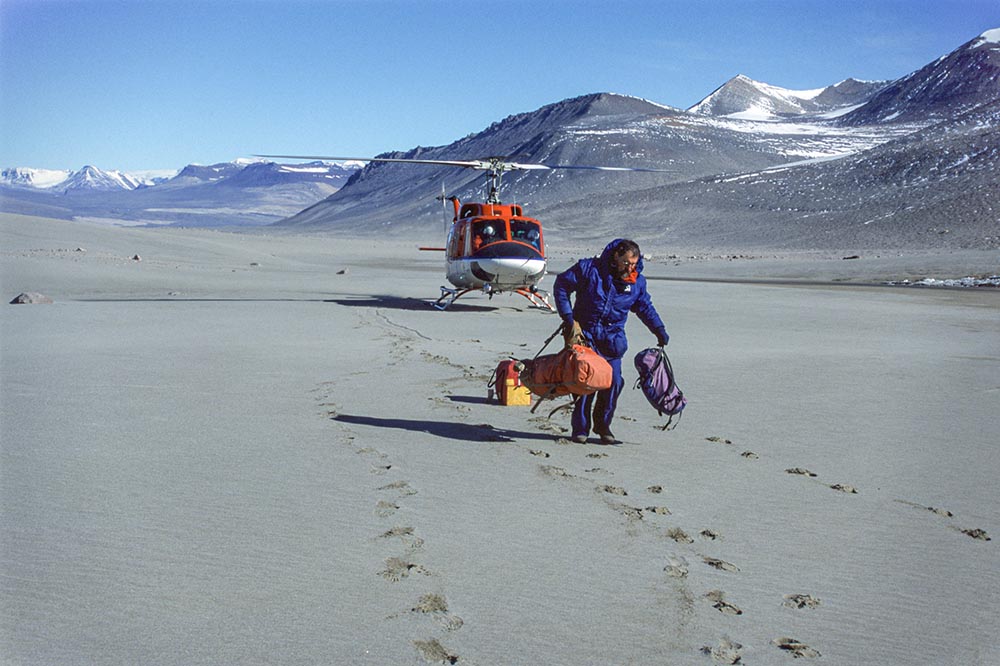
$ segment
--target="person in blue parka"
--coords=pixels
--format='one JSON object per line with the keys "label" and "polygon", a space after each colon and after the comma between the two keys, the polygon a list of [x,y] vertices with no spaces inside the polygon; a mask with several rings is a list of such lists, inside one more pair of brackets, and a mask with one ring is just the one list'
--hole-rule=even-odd
{"label": "person in blue parka", "polygon": [[[610,427],[624,382],[621,372],[621,361],[627,350],[625,327],[629,312],[634,312],[656,337],[658,345],[663,346],[669,342],[668,333],[647,292],[640,249],[635,242],[627,239],[616,239],[607,245],[599,257],[582,259],[557,277],[554,286],[554,294],[557,310],[563,321],[563,333],[567,346],[582,343],[592,348],[610,363],[613,373],[613,382],[609,389],[581,397],[576,402],[572,416],[572,440],[584,444],[592,428],[604,445],[618,443]],[[575,294],[575,303],[570,301]]]}

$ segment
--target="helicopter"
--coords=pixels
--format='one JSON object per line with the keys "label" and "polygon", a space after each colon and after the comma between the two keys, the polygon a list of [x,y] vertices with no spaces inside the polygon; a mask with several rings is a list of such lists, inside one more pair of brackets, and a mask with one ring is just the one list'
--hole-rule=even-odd
{"label": "helicopter", "polygon": [[545,246],[541,222],[525,214],[520,204],[504,204],[499,200],[503,174],[510,171],[572,169],[614,171],[670,172],[665,169],[600,166],[558,165],[509,161],[501,156],[475,160],[442,160],[403,158],[272,155],[255,155],[264,158],[271,158],[403,163],[460,167],[486,172],[486,194],[484,202],[462,203],[457,196],[446,197],[443,191],[437,199],[453,203],[453,215],[444,247],[420,247],[425,251],[443,251],[446,259],[446,278],[453,287],[440,286],[441,295],[433,304],[438,310],[445,310],[463,295],[477,290],[491,296],[505,292],[516,293],[526,298],[534,307],[554,312],[548,292],[538,288],[538,284],[546,274]]}

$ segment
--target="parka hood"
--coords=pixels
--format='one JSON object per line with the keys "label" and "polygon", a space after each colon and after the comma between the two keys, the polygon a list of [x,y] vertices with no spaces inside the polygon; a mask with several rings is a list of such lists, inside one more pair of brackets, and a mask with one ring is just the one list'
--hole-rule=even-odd
{"label": "parka hood", "polygon": [[[610,264],[615,248],[626,239],[619,238],[610,242],[604,249],[599,258],[600,266],[603,272],[610,273],[611,268]],[[638,261],[636,268],[636,274],[641,274],[643,270],[643,263],[642,254],[640,250]]]}

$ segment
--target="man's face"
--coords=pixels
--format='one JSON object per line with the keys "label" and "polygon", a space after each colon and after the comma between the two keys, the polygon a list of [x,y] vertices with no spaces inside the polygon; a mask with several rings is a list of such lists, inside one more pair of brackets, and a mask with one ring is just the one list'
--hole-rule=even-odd
{"label": "man's face", "polygon": [[636,253],[631,253],[613,258],[612,265],[614,275],[619,279],[627,278],[636,268],[639,258]]}

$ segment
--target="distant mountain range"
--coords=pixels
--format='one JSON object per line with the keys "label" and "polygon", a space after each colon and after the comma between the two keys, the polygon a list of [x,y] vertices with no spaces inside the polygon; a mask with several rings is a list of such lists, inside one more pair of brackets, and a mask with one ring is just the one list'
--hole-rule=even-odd
{"label": "distant mountain range", "polygon": [[359,164],[332,164],[317,162],[302,164],[281,164],[269,161],[240,159],[235,161],[206,166],[189,164],[171,177],[154,179],[116,171],[104,171],[91,165],[76,171],[55,171],[17,167],[0,171],[0,209],[9,212],[130,225],[235,226],[261,226],[280,220],[333,193],[360,168]]}
{"label": "distant mountain range", "polygon": [[[1000,52],[1000,30],[995,28],[897,81],[846,80],[817,90],[795,91],[735,76],[687,111],[624,95],[596,93],[547,105],[533,112],[514,115],[453,143],[381,156],[438,159],[473,159],[500,154],[521,162],[670,168],[671,173],[529,171],[505,174],[504,200],[517,202],[543,221],[551,239],[597,240],[624,233],[648,244],[695,248],[921,248],[1000,248]],[[92,173],[86,179],[69,174],[56,185],[52,173],[32,175],[22,168],[3,171],[0,209],[87,219],[114,219],[124,223],[207,224],[275,224],[274,229],[361,233],[367,231],[425,238],[440,233],[441,204],[435,200],[442,189],[465,200],[483,196],[480,173],[449,167],[370,163],[366,167],[235,162],[207,167],[189,166],[165,182],[129,184],[121,173],[119,190],[75,189],[70,182],[113,183]]]}

